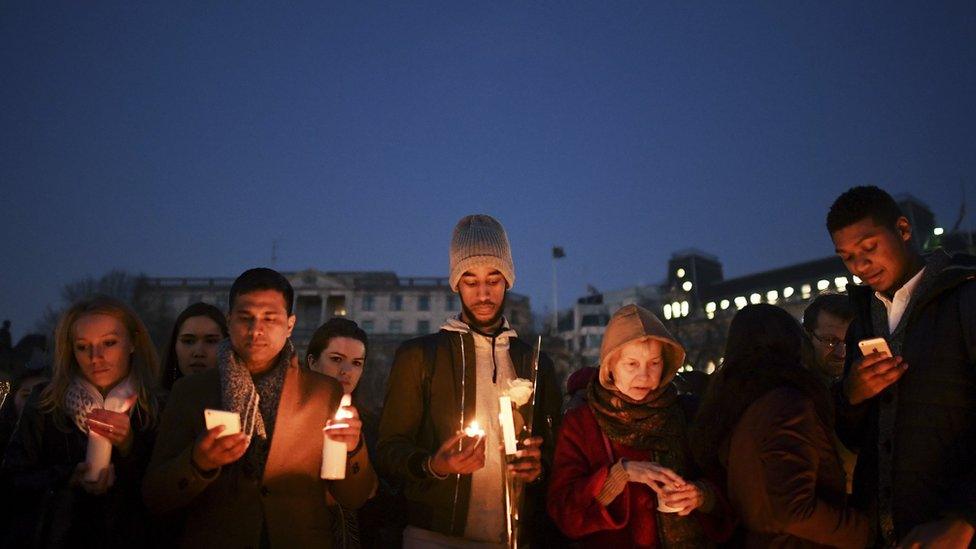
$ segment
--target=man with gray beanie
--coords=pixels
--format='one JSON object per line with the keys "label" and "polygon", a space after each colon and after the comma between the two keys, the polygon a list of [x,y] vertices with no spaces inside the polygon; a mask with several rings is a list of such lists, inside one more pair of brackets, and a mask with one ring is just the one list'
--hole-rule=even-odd
{"label": "man with gray beanie", "polygon": [[[498,419],[499,399],[517,378],[532,380],[534,352],[530,345],[520,340],[503,315],[506,295],[515,282],[515,271],[507,235],[499,222],[488,215],[468,215],[455,226],[450,248],[450,285],[461,296],[462,314],[448,319],[437,333],[407,341],[398,349],[392,366],[380,427],[377,460],[382,472],[404,482],[408,508],[403,547],[504,547],[507,541],[505,474],[526,482],[519,533],[520,543],[543,547],[552,544],[554,529],[545,514],[543,479],[552,454],[561,401],[551,361],[544,354],[540,355],[532,438],[524,438],[514,461],[506,464]],[[485,434],[469,436],[463,429],[476,420]]]}

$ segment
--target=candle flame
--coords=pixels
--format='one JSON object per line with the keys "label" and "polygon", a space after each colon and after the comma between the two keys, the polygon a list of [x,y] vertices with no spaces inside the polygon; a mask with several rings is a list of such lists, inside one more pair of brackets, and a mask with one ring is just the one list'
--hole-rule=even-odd
{"label": "candle flame", "polygon": [[465,436],[471,437],[484,436],[485,433],[483,429],[482,430],[476,420],[472,421],[470,425],[464,429]]}

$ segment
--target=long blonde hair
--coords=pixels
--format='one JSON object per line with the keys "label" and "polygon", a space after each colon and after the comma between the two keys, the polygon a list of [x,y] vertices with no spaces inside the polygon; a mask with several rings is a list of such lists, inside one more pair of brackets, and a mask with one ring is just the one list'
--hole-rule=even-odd
{"label": "long blonde hair", "polygon": [[159,370],[159,360],[145,325],[130,307],[118,299],[102,295],[97,295],[75,303],[62,314],[55,332],[55,354],[51,381],[41,393],[41,411],[52,413],[56,425],[65,430],[69,424],[64,407],[65,394],[75,375],[81,376],[80,367],[74,355],[74,344],[72,338],[72,327],[77,320],[85,316],[98,314],[110,316],[120,321],[125,327],[134,347],[129,366],[138,397],[134,413],[139,414],[144,429],[158,421],[159,407],[154,392]]}

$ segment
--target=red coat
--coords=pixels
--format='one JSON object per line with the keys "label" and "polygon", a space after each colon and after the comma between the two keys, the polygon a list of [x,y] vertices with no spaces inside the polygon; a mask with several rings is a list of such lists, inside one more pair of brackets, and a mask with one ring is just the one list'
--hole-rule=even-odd
{"label": "red coat", "polygon": [[[621,458],[637,461],[651,461],[651,453],[615,443],[604,437],[590,406],[583,405],[567,413],[560,431],[549,483],[548,512],[565,535],[581,541],[584,547],[617,548],[651,548],[659,546],[657,523],[657,497],[647,485],[629,482],[621,494],[606,507],[596,501],[612,466]],[[714,487],[717,498],[715,515],[694,512],[708,537],[717,541],[727,539],[734,526],[728,504]],[[608,454],[606,446],[609,441],[612,456]]]}

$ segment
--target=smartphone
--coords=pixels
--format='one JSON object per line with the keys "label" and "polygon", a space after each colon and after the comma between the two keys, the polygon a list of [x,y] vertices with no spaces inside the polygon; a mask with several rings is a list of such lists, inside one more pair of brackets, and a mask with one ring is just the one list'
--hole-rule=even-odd
{"label": "smartphone", "polygon": [[858,344],[860,350],[863,356],[867,356],[874,353],[880,353],[887,358],[889,358],[893,356],[887,342],[884,338],[873,338],[871,339],[861,340]]}
{"label": "smartphone", "polygon": [[241,428],[240,415],[236,412],[231,412],[222,410],[210,409],[205,409],[204,412],[206,427],[208,431],[219,425],[224,426],[224,431],[221,432],[220,437],[241,433]]}

